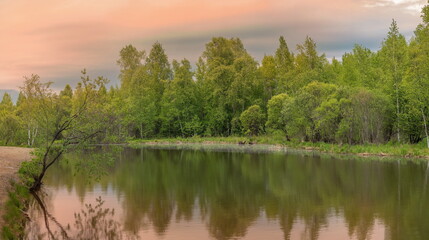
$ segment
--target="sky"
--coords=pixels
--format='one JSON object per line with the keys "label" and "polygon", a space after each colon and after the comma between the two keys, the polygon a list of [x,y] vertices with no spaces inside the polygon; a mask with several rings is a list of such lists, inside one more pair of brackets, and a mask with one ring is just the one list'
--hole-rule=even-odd
{"label": "sky", "polygon": [[291,50],[295,51],[296,45],[302,43],[307,35],[313,38],[316,42],[320,53],[325,53],[327,57],[340,59],[343,54],[350,51],[356,43],[374,50],[379,49],[393,18],[397,21],[400,32],[410,39],[416,26],[421,22],[420,11],[427,0],[139,0],[0,0],[0,89],[19,89],[24,80],[24,76],[39,75],[43,81],[51,81],[55,89],[61,89],[67,84],[74,86],[80,79],[80,71],[85,68],[92,77],[101,76],[107,77],[113,85],[119,85],[119,68],[116,64],[120,49],[129,43],[141,50],[150,51],[151,45],[158,40],[162,44],[171,60],[187,58],[194,63],[204,50],[205,45],[213,37],[239,37],[250,54],[260,61],[264,55],[272,55],[278,46],[278,36],[284,36]]}

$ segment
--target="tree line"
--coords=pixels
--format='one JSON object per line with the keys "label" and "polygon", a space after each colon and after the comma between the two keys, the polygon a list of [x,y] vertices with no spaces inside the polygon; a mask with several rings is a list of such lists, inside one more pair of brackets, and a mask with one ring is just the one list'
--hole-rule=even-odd
{"label": "tree line", "polygon": [[[188,59],[170,61],[162,45],[157,41],[148,52],[127,44],[120,52],[117,63],[120,68],[120,86],[106,88],[107,80],[101,77],[90,81],[95,82],[89,90],[95,96],[88,107],[91,117],[79,123],[81,128],[91,129],[95,125],[102,130],[96,137],[97,142],[119,142],[132,138],[249,135],[270,134],[281,134],[289,141],[306,141],[348,144],[381,143],[392,141],[403,143],[419,143],[429,136],[427,124],[429,113],[429,6],[422,9],[422,23],[418,25],[411,40],[407,41],[399,31],[396,21],[392,21],[389,30],[378,51],[373,51],[361,45],[355,45],[351,52],[344,54],[341,60],[328,60],[325,54],[318,53],[315,41],[309,37],[292,52],[284,37],[280,37],[278,47],[273,55],[265,55],[260,63],[250,55],[239,38],[214,37],[207,45],[194,67]],[[48,91],[50,84],[42,83],[38,75],[27,77],[16,104],[6,92],[0,104],[0,138],[2,144],[27,145],[31,146],[43,143],[55,124],[61,123],[61,116],[73,116],[82,104],[83,93],[89,89],[80,83],[73,89],[68,85],[59,93]]]}

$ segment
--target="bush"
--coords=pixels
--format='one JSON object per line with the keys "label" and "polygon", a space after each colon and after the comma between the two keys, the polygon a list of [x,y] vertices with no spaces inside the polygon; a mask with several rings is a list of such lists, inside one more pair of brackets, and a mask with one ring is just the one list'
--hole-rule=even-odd
{"label": "bush", "polygon": [[262,111],[259,105],[253,105],[243,112],[240,116],[240,120],[243,127],[243,133],[247,135],[258,135],[263,132],[263,128],[265,121],[265,115]]}

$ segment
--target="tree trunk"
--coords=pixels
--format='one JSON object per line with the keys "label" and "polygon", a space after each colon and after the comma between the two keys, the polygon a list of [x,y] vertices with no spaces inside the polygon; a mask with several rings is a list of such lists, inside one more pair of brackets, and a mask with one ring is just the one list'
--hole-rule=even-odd
{"label": "tree trunk", "polygon": [[396,51],[395,41],[393,41],[393,51],[392,58],[394,67],[394,71],[393,75],[395,88],[396,102],[396,109],[397,127],[397,138],[399,144],[400,142],[400,134],[399,115],[399,96],[398,81],[397,66],[397,62],[395,58],[395,49]]}
{"label": "tree trunk", "polygon": [[429,149],[429,141],[428,132],[426,118],[422,108],[421,109],[422,115],[424,123],[425,133],[426,136],[427,146]]}
{"label": "tree trunk", "polygon": [[184,138],[184,134],[181,120],[180,115],[178,116],[179,122],[181,133],[182,138]]}
{"label": "tree trunk", "polygon": [[38,133],[38,128],[36,127],[34,132],[33,133],[32,144],[31,144],[33,147],[35,139]]}
{"label": "tree trunk", "polygon": [[28,132],[28,134],[27,145],[30,146],[31,146],[31,133],[30,126],[28,126],[28,130],[27,128]]}
{"label": "tree trunk", "polygon": [[396,110],[397,126],[397,138],[399,144],[400,142],[400,129],[399,112],[399,96],[397,83],[395,83],[396,91]]}
{"label": "tree trunk", "polygon": [[140,138],[143,139],[143,123],[141,123],[140,126],[139,131],[140,129]]}

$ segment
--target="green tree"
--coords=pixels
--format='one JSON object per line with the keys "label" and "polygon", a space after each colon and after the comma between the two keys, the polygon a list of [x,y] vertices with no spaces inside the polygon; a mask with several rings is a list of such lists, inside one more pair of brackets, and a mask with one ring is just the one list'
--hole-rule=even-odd
{"label": "green tree", "polygon": [[3,96],[2,101],[0,103],[0,111],[11,111],[14,107],[11,96],[6,92],[5,92]]}
{"label": "green tree", "polygon": [[354,130],[355,138],[355,142],[360,143],[382,143],[389,139],[392,128],[392,121],[393,106],[387,95],[384,94],[378,91],[369,90],[360,88],[351,95],[351,100],[353,115],[353,127],[357,130]]}
{"label": "green tree", "polygon": [[296,129],[295,132],[308,141],[321,141],[321,135],[319,130],[316,126],[316,117],[315,113],[317,108],[325,101],[332,97],[337,91],[337,86],[332,84],[323,83],[317,82],[313,82],[302,88],[298,94],[295,99],[295,106],[289,108],[290,113],[287,113],[288,115],[295,116],[291,121],[291,123],[294,127]]}
{"label": "green tree", "polygon": [[347,53],[343,55],[342,59],[343,65],[343,71],[340,75],[339,82],[345,85],[355,87],[362,87],[373,88],[377,87],[381,85],[380,78],[381,73],[377,72],[376,61],[376,56],[371,50],[360,45],[355,45],[351,53]]}
{"label": "green tree", "polygon": [[22,124],[19,118],[12,112],[8,112],[1,117],[0,122],[0,129],[1,127],[0,136],[1,142],[2,142],[6,145],[20,143],[19,139],[17,139],[21,130],[22,126]]}
{"label": "green tree", "polygon": [[[264,105],[261,107],[265,107],[265,103],[261,101],[263,101],[263,85],[257,75],[257,63],[248,53],[236,59],[233,64],[233,77],[227,92],[227,104],[231,107],[232,111],[232,118],[238,119],[240,115],[246,108],[252,104],[257,104]],[[233,134],[239,132],[239,128],[234,128],[234,124],[231,124]]]}
{"label": "green tree", "polygon": [[292,79],[288,84],[288,88],[293,92],[297,91],[301,88],[313,81],[325,82],[327,80],[323,78],[323,71],[328,62],[324,54],[320,55],[317,51],[317,47],[315,41],[311,38],[307,36],[303,44],[298,44],[297,47],[298,52],[295,58],[295,68],[294,75]]}
{"label": "green tree", "polygon": [[132,45],[127,45],[123,48],[122,48],[119,55],[120,57],[117,61],[118,66],[119,64],[120,70],[120,76],[122,89],[128,92],[131,86],[131,80],[132,76],[137,69],[143,65],[142,61],[145,59],[145,51],[140,51]]}
{"label": "green tree", "polygon": [[126,103],[129,107],[129,112],[128,123],[133,124],[138,128],[138,136],[141,138],[153,136],[159,133],[161,124],[159,119],[161,98],[163,94],[165,82],[171,80],[172,74],[168,58],[160,43],[156,42],[152,47],[148,57],[146,59],[146,64],[138,68],[133,75],[131,82],[131,88],[128,99]]}
{"label": "green tree", "polygon": [[259,105],[253,105],[246,109],[240,116],[240,120],[243,127],[243,132],[247,135],[258,135],[264,131],[265,115]]}
{"label": "green tree", "polygon": [[[50,84],[41,82],[39,77],[36,75],[26,79],[24,85],[21,89],[26,99],[23,105],[24,107],[34,109],[34,113],[27,110],[27,114],[35,113],[28,118],[33,119],[40,132],[40,143],[37,158],[23,166],[23,171],[32,176],[32,181],[28,183],[31,191],[35,191],[39,190],[47,170],[56,162],[58,161],[64,152],[92,139],[97,133],[101,132],[105,125],[99,122],[103,117],[99,111],[99,105],[95,102],[102,99],[99,95],[99,89],[106,83],[106,79],[100,77],[93,80],[86,75],[86,71],[83,70],[81,80],[76,91],[73,107],[71,114],[66,116],[62,114],[58,114],[58,110],[64,107],[58,95],[50,89]],[[61,139],[60,144],[56,141]]]}
{"label": "green tree", "polygon": [[201,83],[204,93],[204,101],[206,105],[205,109],[206,135],[220,135],[224,134],[229,135],[239,130],[237,124],[240,113],[257,100],[254,95],[257,90],[252,86],[262,86],[257,83],[258,79],[256,76],[257,72],[257,62],[248,54],[240,40],[235,38],[229,39],[221,38],[214,38],[208,43],[200,61],[199,66],[204,67],[205,75]]}
{"label": "green tree", "polygon": [[341,105],[339,101],[335,98],[328,98],[319,105],[314,111],[315,127],[316,131],[320,134],[321,140],[325,142],[333,142],[337,139],[335,139],[341,119]]}
{"label": "green tree", "polygon": [[197,86],[193,79],[193,73],[191,70],[191,63],[185,59],[180,63],[174,60],[173,63],[174,75],[174,79],[166,83],[166,87],[161,102],[161,111],[160,116],[162,123],[162,131],[165,135],[172,136],[178,136],[187,137],[200,134],[202,133],[202,126],[200,118],[202,109],[201,108],[200,100],[197,94]]}
{"label": "green tree", "polygon": [[384,74],[386,91],[391,97],[393,99],[396,106],[396,129],[397,141],[400,142],[401,141],[400,132],[401,132],[400,119],[402,101],[400,88],[407,64],[407,43],[404,36],[400,34],[395,20],[392,21],[387,37],[382,43],[382,47],[378,53],[380,60],[380,64]]}
{"label": "green tree", "polygon": [[2,100],[0,103],[0,142],[6,145],[15,144],[19,142],[17,138],[21,129],[21,120],[17,117],[15,109],[16,108],[13,104],[11,96],[7,93],[4,93]]}
{"label": "green tree", "polygon": [[[429,5],[426,5],[422,11],[422,23],[418,25],[415,31],[415,38],[410,42],[409,53],[410,62],[404,82],[404,86],[406,94],[406,103],[409,114],[404,114],[404,118],[408,125],[415,125],[408,120],[417,120],[416,115],[419,112],[421,117],[418,125],[422,126],[420,131],[424,134],[427,140],[427,145],[429,149],[428,121],[429,109],[429,94],[427,90],[429,86]],[[415,134],[414,127],[409,134]]]}
{"label": "green tree", "polygon": [[[19,109],[22,118],[25,123],[27,131],[27,145],[30,146],[41,143],[49,134],[48,132],[52,129],[53,121],[56,113],[54,112],[52,103],[55,96],[54,92],[49,88],[51,84],[50,82],[46,83],[41,83],[39,75],[33,75],[30,77],[25,77],[24,87],[21,87],[21,92],[24,100],[20,102]],[[41,140],[38,142],[35,140]]]}
{"label": "green tree", "polygon": [[289,136],[287,130],[287,122],[285,116],[282,114],[285,107],[287,105],[292,101],[291,97],[284,93],[283,94],[279,94],[272,97],[268,102],[267,115],[267,119],[266,126],[268,129],[279,130],[283,131],[283,132],[288,140],[289,140]]}
{"label": "green tree", "polygon": [[262,78],[264,95],[263,97],[265,102],[269,102],[267,101],[272,98],[275,93],[277,89],[278,83],[276,64],[275,58],[272,56],[264,56],[263,60],[262,58],[262,63],[258,70],[260,73],[260,77]]}
{"label": "green tree", "polygon": [[289,71],[293,69],[294,65],[294,57],[293,53],[290,52],[287,44],[285,39],[282,35],[279,39],[279,46],[276,51],[275,54],[275,61],[277,70],[279,74],[280,75],[284,75]]}
{"label": "green tree", "polygon": [[279,45],[275,52],[274,61],[275,62],[276,84],[280,89],[276,93],[280,91],[284,91],[288,90],[290,78],[291,78],[291,72],[294,68],[294,56],[292,52],[291,53],[289,49],[285,39],[282,35],[279,39]]}

